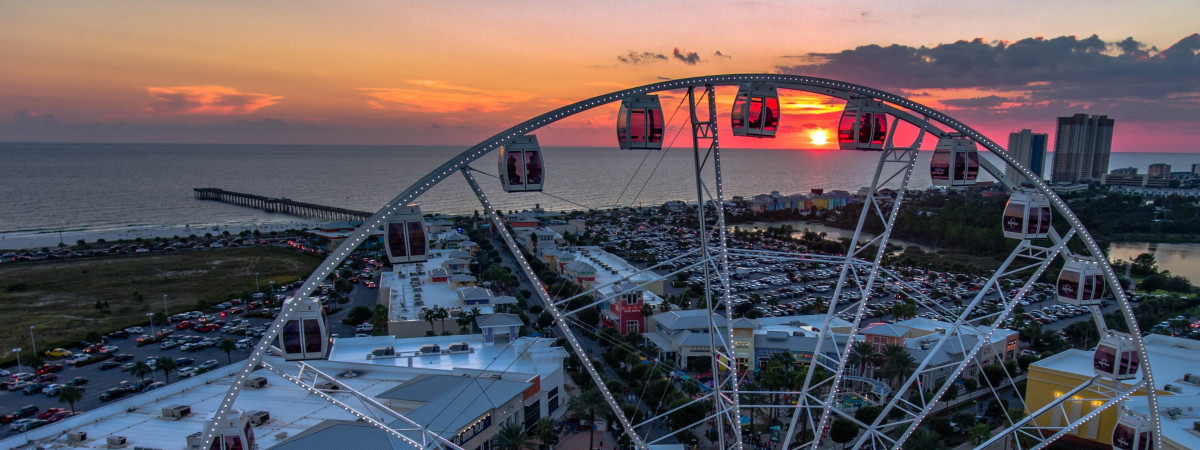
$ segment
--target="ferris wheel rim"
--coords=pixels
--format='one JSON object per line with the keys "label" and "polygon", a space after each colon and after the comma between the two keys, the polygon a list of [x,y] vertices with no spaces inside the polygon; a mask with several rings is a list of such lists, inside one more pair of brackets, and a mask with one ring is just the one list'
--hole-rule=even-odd
{"label": "ferris wheel rim", "polygon": [[[1075,214],[1047,184],[1013,159],[997,144],[965,124],[939,111],[898,95],[856,84],[835,80],[798,75],[746,73],[703,76],[664,81],[607,93],[558,108],[509,128],[486,139],[455,156],[404,190],[369,218],[321,264],[297,292],[297,299],[308,299],[316,285],[366,239],[369,232],[386,222],[396,208],[414,201],[430,188],[457,172],[468,170],[471,163],[516,137],[522,136],[571,116],[637,95],[708,85],[727,86],[750,82],[767,82],[776,84],[779,88],[799,90],[844,99],[854,96],[870,96],[907,110],[925,117],[925,123],[910,114],[897,114],[897,118],[922,129],[943,130],[932,125],[931,121],[959,132],[997,155],[1008,167],[1017,169],[1031,181],[1035,189],[1051,200],[1052,205],[1068,222],[1093,256],[1104,254]],[[1156,408],[1156,398],[1149,357],[1127,298],[1114,271],[1106,258],[1099,258],[1106,282],[1110,287],[1127,324],[1140,356],[1148,388],[1147,397],[1152,410]],[[231,408],[232,400],[223,403],[214,418],[219,418]],[[272,341],[278,330],[272,326],[272,331],[263,336],[262,342]],[[236,389],[231,388],[225,399],[236,398]],[[1158,416],[1151,414],[1152,425],[1158,430]],[[1156,447],[1161,443],[1161,433],[1155,433]],[[208,427],[205,437],[211,438],[212,427]],[[235,385],[241,382],[247,371],[243,371]],[[255,347],[258,353],[266,349],[261,345]],[[282,313],[277,321],[285,319],[286,315]]]}

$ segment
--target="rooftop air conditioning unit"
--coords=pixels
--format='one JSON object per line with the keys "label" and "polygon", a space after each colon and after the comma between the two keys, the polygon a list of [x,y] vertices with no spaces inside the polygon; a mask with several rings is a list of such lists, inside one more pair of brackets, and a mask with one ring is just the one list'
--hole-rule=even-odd
{"label": "rooftop air conditioning unit", "polygon": [[260,389],[264,388],[268,385],[267,378],[262,376],[258,376],[247,379],[243,382],[243,387],[250,389]]}
{"label": "rooftop air conditioning unit", "polygon": [[1200,421],[1194,421],[1193,424],[1193,431],[1200,432]]}
{"label": "rooftop air conditioning unit", "polygon": [[83,431],[75,431],[67,433],[68,442],[73,443],[81,443],[87,440],[87,433]]}
{"label": "rooftop air conditioning unit", "polygon": [[1168,391],[1169,392],[1180,394],[1183,392],[1181,387],[1168,384],[1164,386],[1164,390]]}
{"label": "rooftop air conditioning unit", "polygon": [[425,345],[420,347],[420,353],[425,354],[435,354],[440,353],[440,346],[437,344],[431,344],[429,345]]}
{"label": "rooftop air conditioning unit", "polygon": [[1183,380],[1188,383],[1195,384],[1200,384],[1200,375],[1190,373],[1185,375]]}
{"label": "rooftop air conditioning unit", "polygon": [[257,427],[262,425],[266,423],[270,420],[270,416],[269,412],[265,411],[254,411],[249,414],[249,423],[253,426]]}
{"label": "rooftop air conditioning unit", "polygon": [[332,391],[340,389],[337,385],[329,381],[323,381],[315,384],[314,387],[319,390],[328,391]]}
{"label": "rooftop air conditioning unit", "polygon": [[192,449],[199,449],[201,446],[200,441],[202,437],[203,432],[196,432],[186,436],[187,448]]}
{"label": "rooftop air conditioning unit", "polygon": [[367,360],[373,359],[395,358],[395,347],[384,347],[376,348],[366,355]]}
{"label": "rooftop air conditioning unit", "polygon": [[162,408],[161,417],[166,419],[177,420],[181,419],[192,413],[189,405],[173,405]]}
{"label": "rooftop air conditioning unit", "polygon": [[126,436],[108,436],[107,439],[107,448],[118,448],[126,446]]}
{"label": "rooftop air conditioning unit", "polygon": [[462,352],[469,351],[470,347],[468,343],[462,342],[463,343],[450,344],[449,349],[451,352]]}

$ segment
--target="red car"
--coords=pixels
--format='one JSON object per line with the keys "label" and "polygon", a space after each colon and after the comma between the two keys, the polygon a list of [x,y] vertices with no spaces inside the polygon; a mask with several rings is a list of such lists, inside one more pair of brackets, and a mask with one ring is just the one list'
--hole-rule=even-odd
{"label": "red car", "polygon": [[49,423],[53,423],[76,414],[78,414],[70,411],[64,410],[65,411],[60,411],[56,413],[45,419]]}
{"label": "red car", "polygon": [[63,364],[45,364],[38,367],[36,371],[39,375],[55,372],[63,371]]}
{"label": "red car", "polygon": [[194,327],[194,331],[205,333],[212,331],[215,327],[211,325],[203,325],[195,328]]}
{"label": "red car", "polygon": [[56,373],[45,373],[39,376],[38,382],[50,382],[57,381],[58,377]]}
{"label": "red car", "polygon": [[36,418],[45,420],[59,412],[68,412],[70,411],[64,408],[60,408],[52,407],[38,414]]}
{"label": "red car", "polygon": [[175,325],[175,328],[181,330],[186,329],[190,329],[194,328],[195,324],[189,320],[185,320]]}

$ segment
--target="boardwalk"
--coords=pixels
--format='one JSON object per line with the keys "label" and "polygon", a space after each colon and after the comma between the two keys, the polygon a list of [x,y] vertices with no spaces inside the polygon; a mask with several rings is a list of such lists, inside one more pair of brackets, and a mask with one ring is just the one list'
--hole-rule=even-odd
{"label": "boardwalk", "polygon": [[259,209],[267,212],[285,214],[301,217],[333,221],[361,220],[370,217],[373,213],[348,209],[295,201],[287,198],[278,198],[228,191],[217,188],[194,188],[194,197],[199,200],[213,200],[225,203]]}

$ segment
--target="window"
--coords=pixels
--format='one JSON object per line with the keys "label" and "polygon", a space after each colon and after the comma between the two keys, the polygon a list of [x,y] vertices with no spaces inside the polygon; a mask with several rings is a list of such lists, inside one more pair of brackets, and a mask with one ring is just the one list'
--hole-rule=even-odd
{"label": "window", "polygon": [[638,297],[635,295],[631,294],[627,294],[626,297],[626,304],[629,305],[636,305],[638,302]]}
{"label": "window", "polygon": [[289,353],[300,353],[301,349],[300,320],[289,320],[285,325],[281,334],[283,342],[284,352]]}
{"label": "window", "polygon": [[639,325],[640,321],[636,320],[628,320],[626,323],[626,334],[637,333],[639,332]]}
{"label": "window", "polygon": [[307,353],[321,353],[321,348],[324,341],[321,331],[321,325],[319,320],[315,319],[305,319],[303,322],[304,328],[304,351]]}

